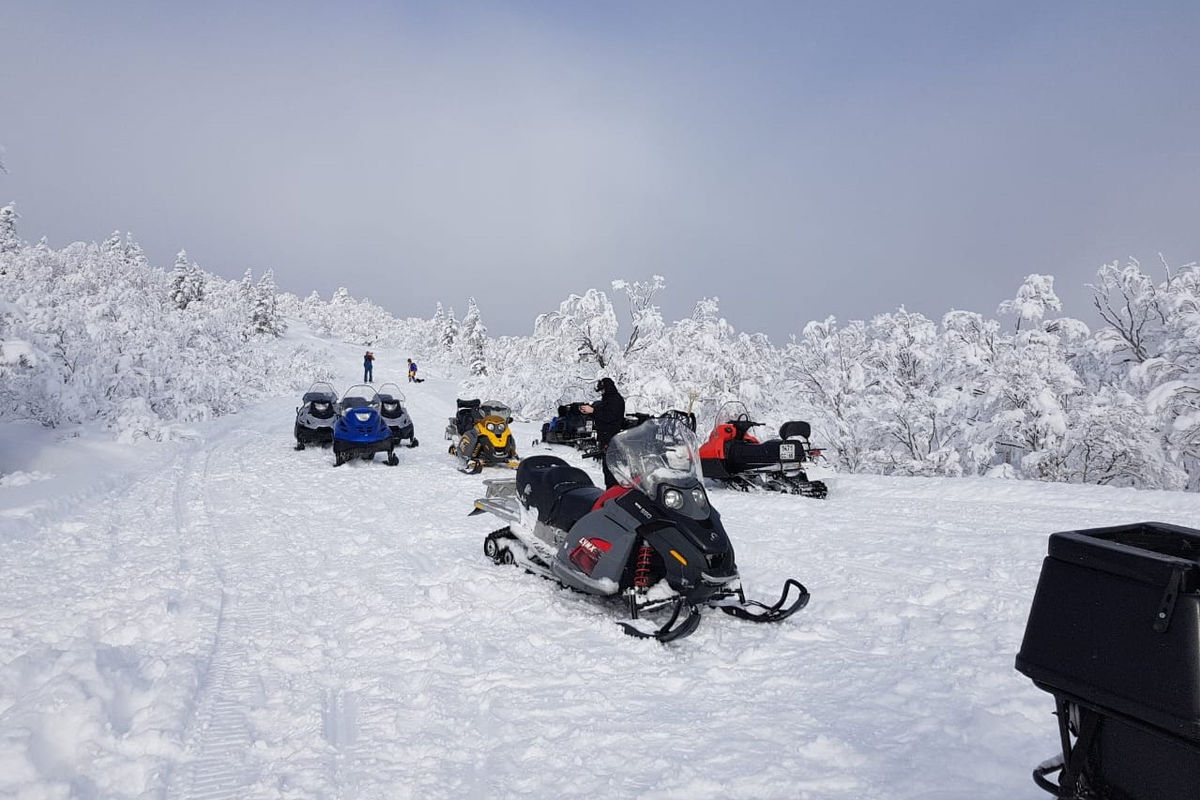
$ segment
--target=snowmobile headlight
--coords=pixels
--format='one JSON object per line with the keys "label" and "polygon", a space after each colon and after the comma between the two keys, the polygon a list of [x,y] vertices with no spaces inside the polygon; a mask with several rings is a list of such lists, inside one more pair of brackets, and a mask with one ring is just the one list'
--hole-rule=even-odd
{"label": "snowmobile headlight", "polygon": [[691,491],[692,497],[696,504],[702,509],[707,508],[707,499],[704,490],[700,488],[693,488]]}
{"label": "snowmobile headlight", "polygon": [[501,423],[496,425],[495,432],[498,433],[502,433],[505,431],[506,427],[505,423]]}
{"label": "snowmobile headlight", "polygon": [[496,428],[495,424],[493,423],[486,423],[486,427],[488,431],[495,432]]}
{"label": "snowmobile headlight", "polygon": [[329,403],[314,403],[313,406],[314,410],[325,412],[329,409]]}
{"label": "snowmobile headlight", "polygon": [[668,488],[663,493],[663,503],[668,509],[677,510],[683,507],[684,501],[683,493],[673,488]]}

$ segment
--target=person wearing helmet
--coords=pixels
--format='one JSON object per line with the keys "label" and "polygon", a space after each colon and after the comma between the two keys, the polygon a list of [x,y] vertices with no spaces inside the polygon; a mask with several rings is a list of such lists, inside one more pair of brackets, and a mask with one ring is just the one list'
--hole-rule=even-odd
{"label": "person wearing helmet", "polygon": [[[605,376],[596,383],[595,390],[601,394],[601,398],[593,404],[582,405],[579,410],[585,415],[592,415],[598,443],[602,452],[606,452],[613,437],[622,430],[625,413],[625,401],[611,378]],[[601,455],[601,461],[606,489],[617,485],[617,481],[609,469],[605,458]]]}

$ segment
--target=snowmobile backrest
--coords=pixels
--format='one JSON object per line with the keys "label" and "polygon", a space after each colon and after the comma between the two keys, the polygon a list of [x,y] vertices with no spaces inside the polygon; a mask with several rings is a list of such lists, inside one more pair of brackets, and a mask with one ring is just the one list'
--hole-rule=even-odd
{"label": "snowmobile backrest", "polygon": [[524,503],[537,509],[539,521],[567,530],[580,516],[590,510],[595,500],[601,493],[587,473],[555,456],[532,456],[521,461],[517,469],[516,483],[518,495]]}
{"label": "snowmobile backrest", "polygon": [[806,421],[789,421],[782,424],[779,431],[780,438],[785,439],[796,437],[807,440],[811,434],[811,425]]}
{"label": "snowmobile backrest", "polygon": [[479,409],[481,402],[479,398],[466,400],[460,399],[456,399],[457,407],[459,409]]}
{"label": "snowmobile backrest", "polygon": [[694,413],[677,409],[668,409],[658,416],[664,419],[676,419],[684,423],[694,432],[697,426],[696,418]]}
{"label": "snowmobile backrest", "polygon": [[470,429],[474,427],[478,412],[478,407],[460,407],[455,418],[455,424],[458,435],[466,434]]}

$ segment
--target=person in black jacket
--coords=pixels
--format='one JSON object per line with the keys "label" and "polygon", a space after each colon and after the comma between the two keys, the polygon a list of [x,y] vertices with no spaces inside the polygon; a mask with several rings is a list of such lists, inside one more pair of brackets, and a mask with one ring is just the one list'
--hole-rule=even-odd
{"label": "person in black jacket", "polygon": [[[606,452],[611,439],[622,430],[625,416],[625,401],[611,378],[603,377],[597,383],[595,389],[601,393],[601,398],[593,404],[580,406],[580,411],[586,415],[592,415],[594,420],[594,428],[601,451]],[[603,454],[601,459],[606,489],[617,485],[617,481],[609,470]]]}

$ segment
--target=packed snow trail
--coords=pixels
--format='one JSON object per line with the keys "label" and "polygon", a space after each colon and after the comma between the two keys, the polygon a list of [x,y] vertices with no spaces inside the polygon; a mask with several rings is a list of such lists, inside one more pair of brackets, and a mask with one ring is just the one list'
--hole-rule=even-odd
{"label": "packed snow trail", "polygon": [[[615,625],[619,610],[483,557],[481,542],[496,520],[467,516],[486,476],[463,476],[447,453],[443,430],[454,409],[456,382],[424,365],[425,384],[402,383],[405,353],[378,351],[377,384],[395,379],[406,393],[420,447],[398,449],[399,467],[356,461],[335,469],[329,449],[292,450],[291,427],[298,396],[276,398],[197,429],[197,439],[171,445],[115,445],[92,465],[53,460],[71,441],[51,446],[0,492],[0,796],[217,800],[221,798],[810,798],[822,800],[1031,800],[1042,797],[1029,772],[1058,747],[1052,700],[1012,668],[1050,531],[1154,519],[1186,525],[1200,519],[1200,496],[1006,481],[837,476],[827,500],[713,490],[750,596],[774,601],[786,577],[798,577],[814,594],[808,609],[777,625],[753,625],[710,611],[694,636],[670,646],[629,638]],[[531,446],[541,420],[515,424],[520,453],[555,452],[600,478],[598,466],[565,447]],[[359,349],[327,344],[345,370],[336,383],[340,391],[358,382]]]}

